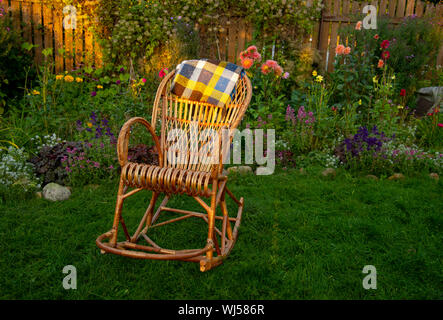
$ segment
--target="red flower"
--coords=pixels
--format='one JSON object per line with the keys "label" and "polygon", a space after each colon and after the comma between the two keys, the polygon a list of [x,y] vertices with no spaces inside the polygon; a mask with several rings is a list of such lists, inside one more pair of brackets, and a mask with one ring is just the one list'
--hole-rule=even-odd
{"label": "red flower", "polygon": [[428,116],[432,116],[434,114],[432,112],[427,114]]}
{"label": "red flower", "polygon": [[439,127],[443,127],[443,123],[439,123],[437,124]]}
{"label": "red flower", "polygon": [[374,34],[374,39],[378,40],[379,39],[379,35],[377,33],[375,36]]}
{"label": "red flower", "polygon": [[160,70],[159,74],[158,74],[160,78],[164,78],[166,75],[168,71],[168,68],[164,68]]}
{"label": "red flower", "polygon": [[382,56],[383,59],[386,60],[390,57],[390,52],[388,51],[383,51],[381,56]]}
{"label": "red flower", "polygon": [[382,49],[387,49],[389,47],[390,43],[388,40],[384,40],[380,43],[382,44],[380,45]]}
{"label": "red flower", "polygon": [[406,94],[406,90],[405,89],[401,89],[400,92],[400,96],[404,97]]}

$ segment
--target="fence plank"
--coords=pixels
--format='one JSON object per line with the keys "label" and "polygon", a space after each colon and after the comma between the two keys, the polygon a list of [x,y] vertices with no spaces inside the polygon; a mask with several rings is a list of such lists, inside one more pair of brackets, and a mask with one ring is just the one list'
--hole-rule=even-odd
{"label": "fence plank", "polygon": [[[415,1],[416,0],[408,0],[407,2],[406,13],[405,15],[407,16],[412,15],[414,11]],[[422,0],[417,0],[420,1]]]}
{"label": "fence plank", "polygon": [[396,15],[394,16],[399,17],[404,17],[405,13],[405,0],[398,0],[398,5],[396,11]]}
{"label": "fence plank", "polygon": [[42,53],[43,45],[43,32],[42,9],[43,7],[41,1],[38,2],[34,3],[33,10],[33,14],[32,16],[34,28],[34,44],[38,46],[35,49],[35,61],[38,65],[39,64],[43,61]]}
{"label": "fence plank", "polygon": [[320,30],[320,36],[319,47],[320,55],[322,60],[321,63],[321,67],[325,69],[326,69],[326,60],[328,48],[329,36],[330,22],[327,22],[323,21],[323,17],[331,14],[331,0],[326,0],[325,2],[325,6],[322,13],[322,18]]}
{"label": "fence plank", "polygon": [[64,39],[65,59],[65,70],[71,71],[73,68],[73,53],[74,55],[73,46],[73,30],[68,28],[69,29],[64,29]]}
{"label": "fence plank", "polygon": [[417,3],[415,11],[415,14],[419,17],[421,17],[423,15],[424,9],[424,3],[420,0]]}
{"label": "fence plank", "polygon": [[85,43],[84,58],[85,64],[90,65],[92,65],[94,62],[93,51],[93,37],[92,32],[88,29],[90,28],[87,28],[85,29],[84,30]]}
{"label": "fence plank", "polygon": [[386,15],[387,13],[387,0],[381,0],[380,6],[379,9],[379,15]]}
{"label": "fence plank", "polygon": [[78,67],[83,62],[84,56],[83,54],[85,50],[84,49],[84,36],[83,19],[77,18],[77,25],[75,30],[74,31],[74,39],[75,65],[73,66]]}
{"label": "fence plank", "polygon": [[395,17],[395,12],[397,4],[397,2],[400,0],[389,0],[389,2],[388,13],[389,17]]}
{"label": "fence plank", "polygon": [[33,4],[29,2],[22,2],[22,17],[23,33],[23,37],[26,42],[33,43],[32,38],[32,6]]}
{"label": "fence plank", "polygon": [[11,0],[11,4],[10,9],[13,21],[12,25],[14,29],[15,30],[20,33],[21,31],[21,13],[20,2],[16,0]]}
{"label": "fence plank", "polygon": [[237,60],[236,50],[237,40],[237,33],[238,35],[237,28],[237,22],[236,20],[233,24],[231,20],[231,23],[228,28],[228,58],[227,56],[228,61],[236,62]]}
{"label": "fence plank", "polygon": [[53,14],[54,37],[55,66],[56,72],[58,73],[64,70],[65,70],[64,65],[64,53],[63,53],[58,50],[64,49],[63,40],[63,26],[62,22],[63,18],[62,12],[54,9]]}
{"label": "fence plank", "polygon": [[[333,63],[335,59],[335,50],[337,46],[338,38],[338,31],[340,24],[339,22],[332,22],[331,29],[331,33],[329,46],[328,65],[327,70],[332,72],[333,68]],[[333,12],[334,16],[338,16],[340,13],[340,8],[341,0],[334,0],[333,8]]]}

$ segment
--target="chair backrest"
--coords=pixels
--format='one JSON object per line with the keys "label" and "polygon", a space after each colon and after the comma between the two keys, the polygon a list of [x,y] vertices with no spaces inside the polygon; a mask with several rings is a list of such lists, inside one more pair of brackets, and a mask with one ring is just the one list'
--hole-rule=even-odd
{"label": "chair backrest", "polygon": [[250,79],[245,75],[237,81],[235,93],[229,104],[222,108],[206,103],[197,102],[177,97],[169,91],[174,77],[175,71],[168,74],[159,85],[153,107],[151,124],[154,129],[157,123],[161,122],[161,146],[164,161],[160,166],[210,172],[216,167],[211,160],[211,153],[220,146],[215,146],[217,140],[213,138],[215,132],[220,138],[221,128],[229,129],[231,142],[233,132],[240,123],[249,104],[252,94]]}

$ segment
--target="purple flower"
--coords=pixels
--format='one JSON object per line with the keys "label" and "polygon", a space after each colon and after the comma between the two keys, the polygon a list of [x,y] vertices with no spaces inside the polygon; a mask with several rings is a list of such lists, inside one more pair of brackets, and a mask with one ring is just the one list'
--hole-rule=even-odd
{"label": "purple flower", "polygon": [[91,96],[94,97],[95,97],[97,93],[94,91],[92,93],[91,91]]}
{"label": "purple flower", "polygon": [[120,85],[121,83],[120,79],[119,81],[118,79],[116,82],[117,85]]}
{"label": "purple flower", "polygon": [[298,110],[298,112],[297,116],[300,122],[302,120],[306,117],[306,114],[304,106],[300,106]]}
{"label": "purple flower", "polygon": [[119,72],[120,70],[120,72],[124,72],[125,70],[123,66],[122,68],[120,68]]}

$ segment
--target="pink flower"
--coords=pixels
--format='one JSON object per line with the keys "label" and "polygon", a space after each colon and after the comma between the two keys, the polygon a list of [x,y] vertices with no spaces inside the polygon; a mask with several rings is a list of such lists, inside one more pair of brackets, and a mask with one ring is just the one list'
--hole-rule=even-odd
{"label": "pink flower", "polygon": [[142,78],[142,82],[145,83],[146,83],[147,79],[146,78]]}
{"label": "pink flower", "polygon": [[439,127],[443,127],[443,123],[438,123],[437,126]]}
{"label": "pink flower", "polygon": [[343,54],[345,49],[346,48],[342,45],[340,44],[336,47],[335,52],[338,56],[339,55]]}
{"label": "pink flower", "polygon": [[246,51],[249,52],[254,53],[252,52],[257,52],[257,47],[254,45],[250,46],[249,46]]}
{"label": "pink flower", "polygon": [[276,61],[272,60],[268,60],[264,63],[267,65],[272,68],[275,68],[278,64]]}
{"label": "pink flower", "polygon": [[160,78],[164,78],[166,75],[168,71],[168,68],[164,68],[160,70],[158,75],[159,75]]}
{"label": "pink flower", "polygon": [[379,39],[379,35],[377,33],[375,36],[374,34],[374,39],[378,40]]}
{"label": "pink flower", "polygon": [[343,52],[346,56],[347,55],[351,52],[351,48],[350,47],[346,47]]}
{"label": "pink flower", "polygon": [[289,77],[289,73],[287,72],[285,72],[282,77],[284,79],[288,79]]}
{"label": "pink flower", "polygon": [[355,30],[361,30],[362,25],[362,21],[359,21],[356,23]]}

